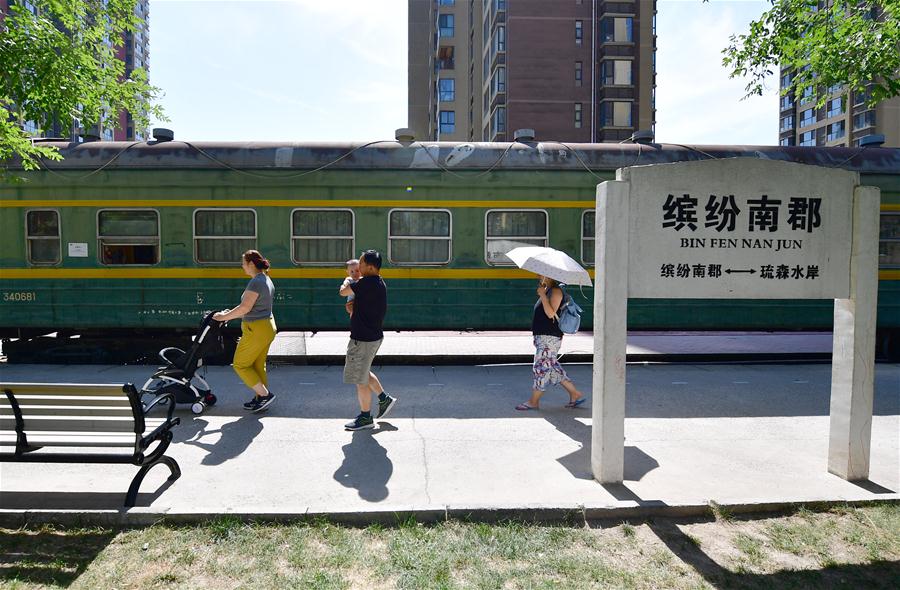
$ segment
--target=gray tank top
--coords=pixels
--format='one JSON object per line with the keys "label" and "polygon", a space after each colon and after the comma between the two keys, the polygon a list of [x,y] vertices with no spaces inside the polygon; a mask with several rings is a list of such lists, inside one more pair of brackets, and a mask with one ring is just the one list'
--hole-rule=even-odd
{"label": "gray tank top", "polygon": [[243,317],[243,321],[252,321],[271,318],[275,287],[273,283],[266,273],[261,272],[250,280],[246,288],[247,291],[256,292],[258,296],[251,310]]}

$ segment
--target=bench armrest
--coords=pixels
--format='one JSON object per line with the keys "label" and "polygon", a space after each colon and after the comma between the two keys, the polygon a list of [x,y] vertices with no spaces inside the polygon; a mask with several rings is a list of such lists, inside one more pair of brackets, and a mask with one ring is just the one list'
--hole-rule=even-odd
{"label": "bench armrest", "polygon": [[168,400],[168,410],[166,420],[150,433],[141,437],[140,444],[141,449],[145,449],[163,433],[180,423],[180,418],[174,417],[174,413],[176,404],[174,393],[170,392],[167,392],[156,395],[143,409],[144,417],[155,406],[164,400]]}

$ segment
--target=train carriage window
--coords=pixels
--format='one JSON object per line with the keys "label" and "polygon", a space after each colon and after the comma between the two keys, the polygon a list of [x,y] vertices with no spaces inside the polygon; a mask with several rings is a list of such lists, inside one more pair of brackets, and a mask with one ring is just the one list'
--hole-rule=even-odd
{"label": "train carriage window", "polygon": [[595,211],[589,210],[583,212],[581,225],[582,229],[582,252],[581,257],[584,264],[593,266],[595,263]]}
{"label": "train carriage window", "polygon": [[292,213],[292,259],[297,264],[322,265],[331,265],[343,263],[353,257],[355,251],[354,240],[355,220],[351,209],[295,209]]}
{"label": "train carriage window", "polygon": [[31,264],[58,264],[61,260],[61,241],[58,211],[53,210],[31,210],[26,212],[26,230],[27,252],[28,259]]}
{"label": "train carriage window", "polygon": [[895,213],[892,212],[888,213],[882,213],[880,219],[879,265],[881,268],[900,268],[900,212]]}
{"label": "train carriage window", "polygon": [[194,232],[195,258],[198,263],[213,264],[240,265],[243,252],[257,248],[256,212],[251,209],[197,209],[194,213]]}
{"label": "train carriage window", "polygon": [[436,265],[449,263],[451,259],[451,214],[449,210],[433,209],[394,209],[389,212],[389,242],[388,259],[392,264],[403,265]]}
{"label": "train carriage window", "polygon": [[159,263],[160,237],[158,212],[154,210],[142,210],[125,209],[121,210],[98,210],[98,251],[101,264],[108,265],[151,265]]}
{"label": "train carriage window", "polygon": [[491,265],[513,265],[512,261],[506,256],[506,252],[521,246],[548,246],[548,222],[546,210],[491,210],[486,212],[485,233],[485,261]]}

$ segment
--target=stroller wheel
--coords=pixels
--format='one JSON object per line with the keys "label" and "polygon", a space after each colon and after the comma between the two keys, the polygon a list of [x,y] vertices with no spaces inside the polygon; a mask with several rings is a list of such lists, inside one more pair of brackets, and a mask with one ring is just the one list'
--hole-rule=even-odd
{"label": "stroller wheel", "polygon": [[210,393],[207,393],[204,397],[204,404],[207,406],[213,406],[217,402],[217,398],[214,394]]}
{"label": "stroller wheel", "polygon": [[191,410],[193,414],[198,414],[196,415],[202,414],[205,408],[205,404],[202,402],[196,402],[191,405]]}

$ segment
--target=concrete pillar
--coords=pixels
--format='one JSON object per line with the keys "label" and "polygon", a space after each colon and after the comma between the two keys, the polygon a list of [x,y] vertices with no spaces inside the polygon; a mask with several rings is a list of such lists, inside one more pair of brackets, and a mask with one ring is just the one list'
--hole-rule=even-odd
{"label": "concrete pillar", "polygon": [[594,346],[591,466],[595,479],[602,483],[619,483],[623,481],[624,459],[625,382],[629,218],[629,182],[607,181],[597,186],[594,323]]}
{"label": "concrete pillar", "polygon": [[854,191],[852,240],[850,267],[850,299],[835,299],[834,317],[833,359],[828,464],[828,471],[847,480],[867,479],[869,472],[871,429],[873,405],[876,314],[878,281],[878,254],[880,191],[874,187],[858,186]]}

